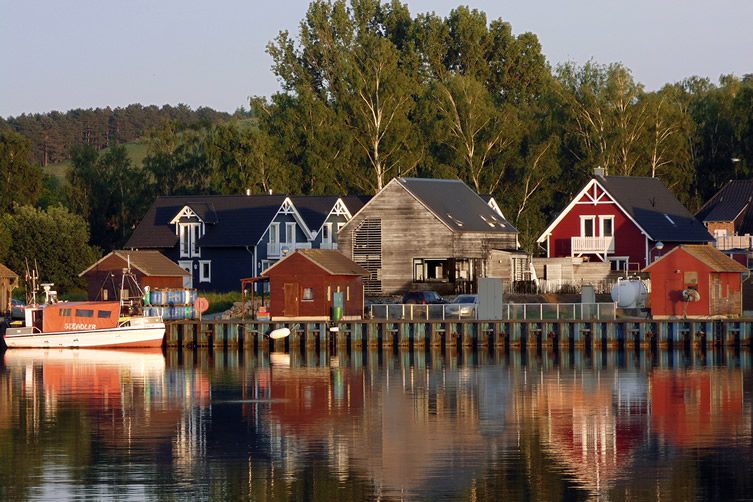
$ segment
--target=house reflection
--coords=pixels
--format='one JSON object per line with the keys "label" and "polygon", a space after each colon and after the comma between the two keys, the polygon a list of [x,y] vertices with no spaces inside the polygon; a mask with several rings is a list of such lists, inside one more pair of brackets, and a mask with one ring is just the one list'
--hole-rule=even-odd
{"label": "house reflection", "polygon": [[680,373],[663,370],[653,372],[650,379],[650,390],[652,414],[651,420],[653,429],[662,439],[675,446],[683,448],[694,447],[710,447],[735,437],[749,437],[751,428],[751,411],[744,406],[744,395],[743,374],[741,370],[716,369],[707,369]]}
{"label": "house reflection", "polygon": [[594,494],[600,494],[611,488],[618,479],[627,475],[637,450],[647,440],[649,407],[646,376],[636,373],[599,372],[591,373],[548,374],[527,391],[518,393],[516,400],[516,412],[519,422],[532,421],[537,424],[545,451],[557,462],[564,473],[573,479],[575,484]]}

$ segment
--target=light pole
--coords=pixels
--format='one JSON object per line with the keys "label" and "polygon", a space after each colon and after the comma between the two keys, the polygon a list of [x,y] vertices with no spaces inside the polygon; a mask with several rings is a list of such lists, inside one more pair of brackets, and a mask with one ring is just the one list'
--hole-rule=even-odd
{"label": "light pole", "polygon": [[652,257],[653,251],[655,250],[659,252],[658,256],[660,256],[661,251],[664,247],[664,243],[661,241],[659,241],[650,249],[649,254],[649,259],[651,262],[655,261]]}

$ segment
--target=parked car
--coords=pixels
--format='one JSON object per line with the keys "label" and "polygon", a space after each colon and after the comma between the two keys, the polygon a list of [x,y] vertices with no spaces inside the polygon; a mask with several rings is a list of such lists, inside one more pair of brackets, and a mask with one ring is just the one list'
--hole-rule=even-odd
{"label": "parked car", "polygon": [[405,304],[444,304],[448,303],[445,299],[440,296],[436,291],[412,291],[407,293],[403,296],[402,303]]}
{"label": "parked car", "polygon": [[21,300],[13,299],[11,301],[11,319],[17,320],[18,319],[24,319],[25,314],[24,313],[25,304]]}
{"label": "parked car", "polygon": [[445,307],[446,316],[449,318],[474,317],[478,303],[478,295],[474,294],[460,294]]}

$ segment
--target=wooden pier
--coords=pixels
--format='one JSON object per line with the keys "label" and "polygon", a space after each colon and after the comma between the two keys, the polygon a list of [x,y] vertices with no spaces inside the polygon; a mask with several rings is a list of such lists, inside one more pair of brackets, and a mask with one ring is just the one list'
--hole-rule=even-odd
{"label": "wooden pier", "polygon": [[[366,320],[339,323],[317,322],[198,321],[194,320],[168,322],[166,328],[166,346],[179,348],[210,347],[223,350],[236,348],[274,350],[317,349],[333,347],[354,349],[369,348],[381,349],[398,347],[419,350],[441,347],[445,349],[498,347],[515,348],[603,349],[668,348],[723,346],[751,347],[753,319],[719,320],[672,320],[620,319],[616,320],[570,321],[520,321],[437,320],[407,321]],[[268,335],[273,329],[287,327],[292,332],[287,339],[271,340]]]}

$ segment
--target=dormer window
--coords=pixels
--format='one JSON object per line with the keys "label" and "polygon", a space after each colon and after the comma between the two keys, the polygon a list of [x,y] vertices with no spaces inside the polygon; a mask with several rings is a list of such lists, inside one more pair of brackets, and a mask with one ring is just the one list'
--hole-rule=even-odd
{"label": "dormer window", "polygon": [[178,231],[180,247],[180,257],[201,257],[198,242],[201,237],[201,223],[197,222],[182,222],[178,224]]}

